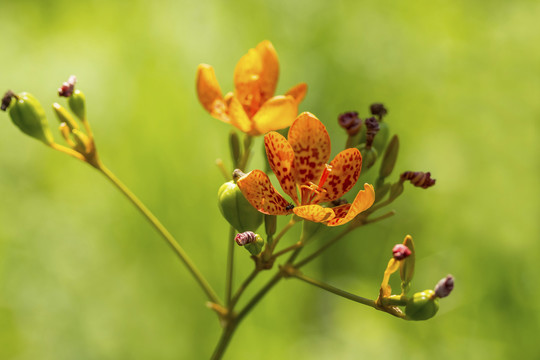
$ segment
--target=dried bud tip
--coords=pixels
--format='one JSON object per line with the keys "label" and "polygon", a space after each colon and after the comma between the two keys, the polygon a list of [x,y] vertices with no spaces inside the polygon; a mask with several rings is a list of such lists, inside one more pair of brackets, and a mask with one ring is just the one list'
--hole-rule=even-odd
{"label": "dried bud tip", "polygon": [[439,281],[435,287],[434,292],[435,290],[435,296],[439,298],[443,298],[449,295],[450,294],[454,287],[454,279],[452,275],[447,275],[447,276]]}
{"label": "dried bud tip", "polygon": [[235,239],[236,243],[240,246],[243,246],[247,244],[252,243],[256,241],[256,235],[255,233],[251,231],[247,231],[247,232],[236,234]]}
{"label": "dried bud tip", "polygon": [[235,169],[233,172],[232,177],[233,175],[233,179],[235,182],[240,178],[246,174],[241,170],[239,169]]}
{"label": "dried bud tip", "polygon": [[368,148],[371,147],[376,134],[378,133],[380,129],[379,122],[373,117],[365,119],[366,131],[366,145]]}
{"label": "dried bud tip", "polygon": [[59,96],[64,97],[70,97],[73,93],[76,82],[76,77],[73,75],[69,77],[68,81],[63,83],[61,87],[58,90],[58,92]]}
{"label": "dried bud tip", "polygon": [[392,253],[393,251],[393,258],[396,260],[402,260],[406,258],[411,255],[411,250],[406,246],[402,244],[396,244],[393,248]]}
{"label": "dried bud tip", "polygon": [[425,189],[431,187],[435,185],[436,179],[432,179],[430,172],[416,172],[408,171],[401,174],[400,177],[402,181],[410,180],[411,184],[417,187],[420,187]]}
{"label": "dried bud tip", "polygon": [[371,114],[377,116],[381,117],[385,116],[388,112],[384,105],[381,103],[375,103],[370,106],[370,110]]}
{"label": "dried bud tip", "polygon": [[12,98],[16,96],[11,90],[8,90],[5,94],[2,100],[0,108],[2,111],[6,111],[9,106],[11,102]]}
{"label": "dried bud tip", "polygon": [[338,116],[338,121],[339,125],[347,131],[348,135],[352,136],[356,135],[359,131],[362,125],[362,121],[358,116],[358,112],[352,112],[346,112]]}

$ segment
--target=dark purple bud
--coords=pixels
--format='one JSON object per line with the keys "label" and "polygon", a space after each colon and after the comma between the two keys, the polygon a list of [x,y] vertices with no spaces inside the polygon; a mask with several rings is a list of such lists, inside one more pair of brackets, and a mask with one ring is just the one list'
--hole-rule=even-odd
{"label": "dark purple bud", "polygon": [[76,82],[76,78],[74,75],[70,76],[67,82],[64,82],[58,90],[58,92],[59,96],[64,97],[70,97],[73,93]]}
{"label": "dark purple bud", "polygon": [[454,287],[454,279],[452,275],[447,275],[447,276],[439,281],[435,287],[434,292],[435,290],[435,296],[439,298],[443,298],[449,295],[450,294]]}
{"label": "dark purple bud", "polygon": [[358,116],[358,112],[347,112],[339,115],[338,120],[339,125],[346,130],[349,136],[353,136],[357,134],[360,130],[362,125],[362,120]]}
{"label": "dark purple bud", "polygon": [[237,234],[235,238],[236,243],[240,246],[244,246],[245,245],[256,241],[256,235],[255,233],[251,231],[247,231],[247,232]]}
{"label": "dark purple bud", "polygon": [[2,100],[0,108],[2,111],[6,111],[9,106],[11,102],[12,98],[16,96],[11,90],[8,90],[5,94]]}
{"label": "dark purple bud", "polygon": [[396,244],[393,248],[392,253],[393,251],[393,258],[396,260],[402,260],[406,258],[411,255],[411,251],[406,245],[400,244]]}
{"label": "dark purple bud", "polygon": [[371,114],[379,117],[380,118],[381,118],[387,114],[389,112],[387,110],[382,103],[375,103],[370,106],[370,110]]}
{"label": "dark purple bud", "polygon": [[373,117],[365,119],[366,133],[366,146],[367,148],[371,148],[375,135],[377,134],[380,128],[378,121]]}
{"label": "dark purple bud", "polygon": [[408,171],[401,174],[400,177],[402,181],[410,180],[411,184],[417,187],[420,187],[426,189],[435,185],[436,179],[432,179],[430,172],[416,172]]}

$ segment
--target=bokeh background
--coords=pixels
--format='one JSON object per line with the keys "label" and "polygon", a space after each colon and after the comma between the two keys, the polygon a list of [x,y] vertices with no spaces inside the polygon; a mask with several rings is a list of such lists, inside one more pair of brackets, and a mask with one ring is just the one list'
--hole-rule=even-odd
{"label": "bokeh background", "polygon": [[[55,89],[73,73],[87,97],[89,115],[103,161],[140,196],[176,236],[217,290],[223,294],[227,226],[216,207],[216,192],[223,179],[214,162],[219,156],[230,166],[227,150],[229,127],[210,117],[198,103],[194,89],[195,69],[200,62],[213,64],[224,92],[232,89],[232,72],[239,57],[263,39],[272,40],[282,62],[278,94],[303,80],[310,88],[300,110],[313,112],[329,127],[335,155],[347,139],[335,121],[339,112],[356,109],[365,117],[372,102],[384,102],[390,111],[387,120],[402,142],[396,175],[405,170],[431,171],[438,184],[427,191],[409,186],[393,207],[398,214],[387,221],[358,230],[305,270],[306,274],[374,299],[392,246],[411,233],[417,246],[417,273],[412,287],[417,291],[431,288],[449,272],[456,277],[456,289],[450,297],[442,300],[439,314],[427,322],[405,322],[290,279],[279,284],[241,325],[232,342],[225,359],[352,359],[365,358],[458,359],[540,359],[537,337],[540,329],[538,259],[539,247],[539,212],[540,28],[540,2],[532,0],[498,1],[307,1],[104,1],[0,0],[0,90],[30,91],[47,107],[50,123],[56,123],[49,105],[58,100]],[[221,331],[214,314],[205,308],[205,297],[168,247],[123,196],[94,170],[21,134],[4,113],[0,115],[0,359],[208,359]],[[243,278],[252,267],[245,250],[237,248],[237,281]],[[262,167],[261,139],[257,140],[252,168]]]}

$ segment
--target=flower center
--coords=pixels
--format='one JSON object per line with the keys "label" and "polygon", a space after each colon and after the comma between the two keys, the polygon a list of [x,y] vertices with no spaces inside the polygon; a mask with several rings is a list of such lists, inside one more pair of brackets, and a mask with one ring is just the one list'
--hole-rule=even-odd
{"label": "flower center", "polygon": [[325,163],[325,167],[319,181],[318,185],[312,182],[309,183],[309,185],[304,185],[300,186],[301,190],[301,196],[302,202],[301,200],[302,205],[306,205],[315,204],[319,203],[321,198],[327,192],[322,188],[327,180],[329,175],[332,170],[332,166]]}

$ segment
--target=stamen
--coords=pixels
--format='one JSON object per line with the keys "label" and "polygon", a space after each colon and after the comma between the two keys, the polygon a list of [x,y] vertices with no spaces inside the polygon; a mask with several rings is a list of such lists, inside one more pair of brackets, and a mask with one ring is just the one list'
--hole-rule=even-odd
{"label": "stamen", "polygon": [[328,177],[330,172],[332,171],[332,166],[328,164],[325,164],[325,169],[324,169],[319,182],[319,188],[322,188]]}

